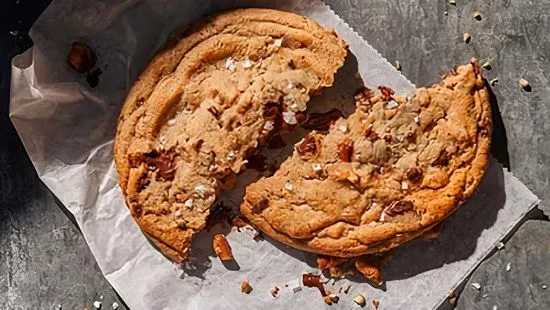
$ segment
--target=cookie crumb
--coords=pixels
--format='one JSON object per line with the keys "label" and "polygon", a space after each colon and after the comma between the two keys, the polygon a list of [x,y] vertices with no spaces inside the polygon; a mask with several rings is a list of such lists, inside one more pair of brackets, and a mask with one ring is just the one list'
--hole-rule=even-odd
{"label": "cookie crumb", "polygon": [[520,87],[526,91],[530,91],[531,89],[531,87],[528,81],[522,78],[523,79],[520,79],[519,83]]}
{"label": "cookie crumb", "polygon": [[253,290],[248,281],[244,280],[240,283],[241,292],[246,294],[250,294],[252,290]]}
{"label": "cookie crumb", "polygon": [[481,14],[479,10],[476,10],[473,15],[473,18],[478,21],[480,21],[482,18]]}
{"label": "cookie crumb", "polygon": [[447,16],[448,16],[448,12],[446,11],[444,11],[444,15]]}
{"label": "cookie crumb", "polygon": [[507,272],[510,272],[511,270],[511,263],[508,263],[505,268]]}
{"label": "cookie crumb", "polygon": [[275,298],[277,295],[280,289],[276,286],[272,288],[271,287],[270,293],[273,298]]}
{"label": "cookie crumb", "polygon": [[395,62],[395,66],[396,70],[401,71],[402,68],[399,60],[396,60]]}
{"label": "cookie crumb", "polygon": [[59,304],[54,307],[55,309],[56,310],[62,310],[62,306]]}
{"label": "cookie crumb", "polygon": [[481,289],[481,285],[479,283],[475,282],[470,285],[477,290],[480,290]]}
{"label": "cookie crumb", "polygon": [[496,77],[492,79],[491,79],[489,83],[493,86],[497,84],[499,80],[499,79],[500,78]]}
{"label": "cookie crumb", "polygon": [[493,305],[492,310],[497,310],[498,308],[498,306],[497,305]]}
{"label": "cookie crumb", "polygon": [[480,66],[483,68],[487,70],[491,70],[492,69],[491,64],[487,61],[485,62]]}
{"label": "cookie crumb", "polygon": [[101,302],[96,300],[96,301],[93,302],[93,304],[94,308],[99,309],[101,309],[102,304]]}
{"label": "cookie crumb", "polygon": [[448,3],[452,5],[456,5],[456,1],[454,0],[448,0]]}
{"label": "cookie crumb", "polygon": [[361,294],[357,294],[353,299],[354,302],[361,307],[364,307],[366,305],[366,301],[365,297]]}
{"label": "cookie crumb", "polygon": [[547,289],[547,285],[545,284],[544,283],[541,287],[543,288],[541,289]]}
{"label": "cookie crumb", "polygon": [[290,287],[290,289],[294,292],[292,293],[297,293],[301,291],[302,289],[302,288],[298,279],[293,279],[295,280],[289,281],[286,285],[285,283],[285,287]]}
{"label": "cookie crumb", "polygon": [[347,294],[348,294],[349,291],[351,287],[351,285],[349,285],[345,288],[347,289],[344,289],[344,293]]}
{"label": "cookie crumb", "polygon": [[377,300],[375,300],[373,299],[372,303],[375,309],[378,309],[380,302]]}
{"label": "cookie crumb", "polygon": [[468,44],[471,40],[471,35],[468,33],[464,33],[463,36],[463,41]]}
{"label": "cookie crumb", "polygon": [[117,302],[113,302],[112,304],[112,308],[113,310],[117,310],[119,308],[119,304]]}

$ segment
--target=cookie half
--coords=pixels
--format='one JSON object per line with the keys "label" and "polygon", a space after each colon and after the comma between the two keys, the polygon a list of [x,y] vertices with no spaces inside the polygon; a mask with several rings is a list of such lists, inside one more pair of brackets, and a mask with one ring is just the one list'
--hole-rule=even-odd
{"label": "cookie half", "polygon": [[420,235],[446,218],[472,194],[480,182],[488,163],[492,128],[491,109],[485,84],[476,60],[459,68],[446,75],[441,82],[429,88],[419,88],[411,98],[395,96],[391,89],[383,87],[376,91],[362,90],[356,96],[357,110],[346,119],[339,119],[326,134],[312,132],[296,145],[293,155],[285,161],[273,176],[261,179],[247,188],[241,212],[266,234],[279,241],[302,250],[338,257],[352,257],[370,253],[380,253],[400,245]]}
{"label": "cookie half", "polygon": [[347,45],[332,31],[323,28],[308,18],[285,12],[266,9],[240,9],[213,16],[186,30],[153,59],[135,83],[126,99],[120,115],[115,143],[115,160],[119,176],[119,182],[132,215],[142,229],[166,255],[177,261],[183,260],[188,253],[193,236],[204,227],[212,205],[222,188],[231,187],[235,176],[242,168],[248,154],[272,132],[295,124],[311,95],[332,84],[335,72],[342,66],[347,53]]}

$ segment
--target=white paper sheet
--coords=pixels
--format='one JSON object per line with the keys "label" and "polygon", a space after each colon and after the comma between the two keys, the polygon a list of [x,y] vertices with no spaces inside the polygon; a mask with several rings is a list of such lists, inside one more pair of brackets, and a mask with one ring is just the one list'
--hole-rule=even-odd
{"label": "white paper sheet", "polygon": [[[112,158],[112,144],[118,112],[129,87],[171,30],[212,12],[239,6],[266,6],[284,9],[308,16],[325,26],[334,28],[350,45],[351,56],[337,76],[335,85],[310,105],[319,110],[326,109],[329,102],[348,113],[353,109],[351,95],[360,82],[354,76],[358,68],[367,86],[388,85],[403,94],[410,92],[414,87],[324,4],[315,0],[289,1],[178,1],[174,0],[114,1],[55,0],[32,28],[31,36],[36,44],[32,50],[14,60],[12,83],[10,116],[41,179],[74,215],[91,250],[107,279],[132,309],[258,309],[269,308],[294,309],[326,306],[316,289],[306,288],[295,294],[283,285],[301,277],[304,272],[315,272],[313,255],[294,250],[270,240],[255,242],[247,232],[231,232],[228,237],[241,270],[227,270],[213,254],[209,237],[216,231],[227,231],[229,227],[217,226],[211,231],[202,233],[194,243],[191,261],[184,270],[172,264],[150,245],[130,216],[121,195]],[[489,170],[475,195],[446,222],[442,235],[433,241],[416,240],[395,251],[393,258],[382,270],[387,282],[385,291],[373,288],[358,278],[341,280],[326,288],[336,292],[342,286],[353,285],[348,294],[341,294],[340,302],[334,307],[348,309],[354,306],[352,299],[359,292],[366,296],[369,304],[375,299],[380,301],[380,309],[430,309],[440,304],[450,290],[457,286],[538,201],[537,197],[492,159]],[[66,57],[72,42],[80,39],[89,42],[98,55],[98,64],[103,70],[98,87],[92,89],[85,83],[85,78],[68,67]],[[223,196],[229,205],[238,205],[242,187]],[[254,289],[250,295],[241,294],[239,284],[244,279],[248,280]],[[274,300],[268,292],[273,285],[283,289]],[[296,141],[303,132],[299,132],[283,137],[289,142]],[[239,179],[241,183],[254,176],[249,171]],[[283,157],[289,151],[282,149],[276,154]]]}

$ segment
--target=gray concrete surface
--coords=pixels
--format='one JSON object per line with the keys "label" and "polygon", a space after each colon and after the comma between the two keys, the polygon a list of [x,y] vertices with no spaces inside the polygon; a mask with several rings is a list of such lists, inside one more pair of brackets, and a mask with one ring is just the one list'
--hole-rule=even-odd
{"label": "gray concrete surface", "polygon": [[[499,82],[493,87],[501,117],[496,116],[497,129],[493,151],[494,155],[509,166],[512,172],[543,200],[540,208],[550,210],[548,186],[550,178],[550,90],[548,79],[550,67],[550,0],[531,1],[509,0],[487,1],[459,1],[455,7],[443,0],[423,1],[377,0],[326,0],[329,5],[390,61],[400,60],[403,68],[402,73],[418,86],[434,83],[451,66],[467,62],[473,55],[483,61],[490,60],[493,70],[484,71],[488,79],[499,77]],[[103,309],[108,309],[117,296],[102,276],[78,230],[56,204],[53,196],[38,180],[11,128],[3,119],[0,128],[0,309],[52,309],[59,304],[65,309],[93,309],[92,302],[103,295]],[[496,252],[475,271],[458,300],[458,309],[491,309],[496,305],[500,309],[550,309],[550,289],[541,289],[544,283],[550,286],[550,275],[547,267],[550,256],[549,222],[531,219],[522,225],[503,250]],[[532,92],[522,91],[517,84],[520,78],[526,78],[532,86]],[[462,43],[463,32],[469,32],[473,37],[469,44]],[[474,20],[472,14],[477,8],[482,15],[481,21]],[[471,287],[472,282],[478,282],[483,286],[479,292]],[[505,272],[507,262],[511,264],[511,272]]]}

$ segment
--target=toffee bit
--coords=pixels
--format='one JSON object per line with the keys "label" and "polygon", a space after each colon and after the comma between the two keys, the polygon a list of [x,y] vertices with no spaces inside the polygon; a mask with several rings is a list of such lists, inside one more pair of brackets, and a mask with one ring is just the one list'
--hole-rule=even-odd
{"label": "toffee bit", "polygon": [[322,296],[326,296],[328,294],[325,290],[323,285],[320,280],[320,275],[316,275],[309,273],[307,274],[303,274],[303,277],[302,282],[304,286],[309,287],[316,287],[320,292]]}

